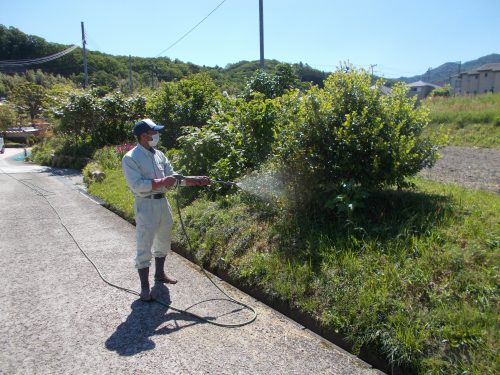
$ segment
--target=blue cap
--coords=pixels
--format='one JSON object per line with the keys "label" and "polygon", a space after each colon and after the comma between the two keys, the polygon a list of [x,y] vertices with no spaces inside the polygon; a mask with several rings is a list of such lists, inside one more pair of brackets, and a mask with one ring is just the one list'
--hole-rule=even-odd
{"label": "blue cap", "polygon": [[133,133],[135,136],[139,136],[141,134],[152,130],[153,131],[158,131],[162,130],[165,126],[155,124],[151,119],[143,119],[135,124],[133,128]]}

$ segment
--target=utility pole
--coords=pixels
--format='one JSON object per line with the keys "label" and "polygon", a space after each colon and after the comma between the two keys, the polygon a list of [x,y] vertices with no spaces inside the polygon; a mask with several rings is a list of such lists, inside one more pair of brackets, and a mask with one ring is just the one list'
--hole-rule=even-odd
{"label": "utility pole", "polygon": [[151,86],[154,90],[155,86],[155,78],[157,74],[157,67],[154,65],[152,65],[151,68]]}
{"label": "utility pole", "polygon": [[429,67],[427,71],[426,78],[427,76],[426,81],[429,82],[430,82],[430,77],[431,67]]}
{"label": "utility pole", "polygon": [[85,89],[88,85],[88,71],[87,67],[86,50],[86,41],[84,29],[84,22],[82,21],[81,23],[82,39],[83,62],[84,68],[85,81],[84,82],[84,87]]}
{"label": "utility pole", "polygon": [[131,57],[129,54],[129,87],[131,94],[133,91],[133,85],[132,74],[131,61]]}
{"label": "utility pole", "polygon": [[374,75],[373,70],[373,68],[377,66],[377,64],[370,64],[369,67],[371,70],[371,81],[373,82]]}
{"label": "utility pole", "polygon": [[259,0],[259,16],[260,44],[260,69],[264,70],[264,37],[263,16],[263,0]]}
{"label": "utility pole", "polygon": [[154,89],[154,67],[152,64],[151,69],[151,88]]}
{"label": "utility pole", "polygon": [[[461,71],[461,61],[458,61],[458,73],[457,78],[455,82],[455,87],[457,86],[457,82],[459,85],[459,87],[458,91],[460,95],[462,92],[462,88]],[[456,90],[455,88],[454,92],[454,96],[455,96]]]}

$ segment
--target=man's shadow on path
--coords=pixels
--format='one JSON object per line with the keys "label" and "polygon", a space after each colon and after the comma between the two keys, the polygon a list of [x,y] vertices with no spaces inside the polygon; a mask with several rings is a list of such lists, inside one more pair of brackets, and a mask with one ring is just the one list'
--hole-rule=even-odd
{"label": "man's shadow on path", "polygon": [[[132,311],[125,321],[117,327],[116,331],[106,340],[105,345],[108,350],[115,351],[120,355],[125,356],[131,356],[144,351],[155,349],[155,344],[151,337],[155,335],[160,335],[167,334],[204,322],[188,314],[181,313],[172,311],[168,312],[169,308],[159,303],[136,300],[131,305]],[[171,303],[170,295],[167,287],[163,284],[159,283],[155,283],[152,292],[156,298],[168,305]],[[192,323],[179,325],[177,321],[191,322]],[[166,322],[170,322],[160,329],[156,329]]]}

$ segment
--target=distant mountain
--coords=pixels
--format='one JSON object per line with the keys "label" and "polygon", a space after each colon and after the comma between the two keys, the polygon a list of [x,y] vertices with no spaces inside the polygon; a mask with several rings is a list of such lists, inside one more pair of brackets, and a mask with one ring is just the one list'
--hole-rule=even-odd
{"label": "distant mountain", "polygon": [[442,85],[448,83],[451,76],[456,74],[460,71],[467,71],[475,69],[485,64],[492,63],[500,63],[500,54],[493,53],[479,58],[475,60],[469,61],[461,64],[457,62],[448,62],[436,68],[422,74],[411,77],[401,77],[395,80],[407,82],[414,82],[419,80]]}

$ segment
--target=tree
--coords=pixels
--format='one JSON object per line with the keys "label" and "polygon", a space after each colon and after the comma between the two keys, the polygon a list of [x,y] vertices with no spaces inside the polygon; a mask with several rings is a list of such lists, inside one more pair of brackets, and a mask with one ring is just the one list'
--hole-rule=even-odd
{"label": "tree", "polygon": [[41,86],[33,83],[27,82],[29,83],[24,83],[14,88],[11,97],[12,102],[15,104],[19,112],[28,113],[32,121],[42,112],[43,108],[43,104],[46,98],[46,90]]}
{"label": "tree", "polygon": [[283,95],[286,91],[296,87],[298,82],[298,77],[294,72],[292,66],[288,64],[278,64],[275,69],[275,74],[270,74],[262,70],[257,70],[247,83],[243,96],[248,99],[250,99],[254,93],[259,93],[264,94],[266,98],[275,98]]}
{"label": "tree", "polygon": [[313,68],[306,64],[304,65],[302,62],[297,65],[297,73],[299,77],[302,82],[310,82],[320,87],[324,87],[324,80],[327,78],[328,74],[322,71]]}
{"label": "tree", "polygon": [[287,90],[297,87],[298,81],[298,77],[294,71],[294,70],[290,64],[280,64],[276,66],[275,72],[278,89],[282,94]]}
{"label": "tree", "polygon": [[243,96],[248,99],[251,99],[254,93],[259,93],[263,94],[267,98],[274,98],[280,95],[278,84],[275,76],[266,72],[263,70],[258,70],[250,79],[247,84],[245,88]]}
{"label": "tree", "polygon": [[202,127],[207,124],[213,113],[220,107],[223,100],[222,94],[207,73],[198,73],[177,82],[165,83],[160,90],[153,97],[148,104],[148,111],[151,115],[151,118],[161,124],[169,125],[165,128],[162,137],[162,142],[164,146],[171,148],[177,146],[177,139],[182,133],[181,127],[188,126]]}
{"label": "tree", "polygon": [[0,132],[4,131],[8,128],[13,127],[16,123],[16,112],[7,104],[1,104],[0,102]]}
{"label": "tree", "polygon": [[77,90],[70,92],[66,102],[62,106],[56,114],[60,119],[59,125],[56,129],[56,133],[60,135],[69,136],[75,139],[82,139],[89,142],[92,146],[99,147],[107,145],[119,144],[127,140],[131,140],[132,134],[131,130],[134,123],[145,115],[145,105],[146,101],[144,97],[140,95],[126,97],[119,92],[112,93],[100,98],[98,91],[94,89],[83,91]]}

